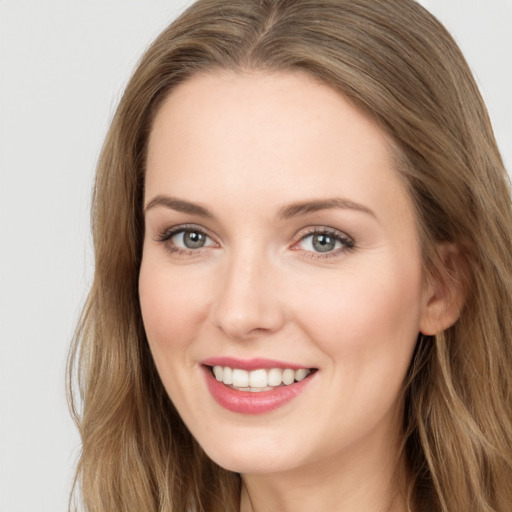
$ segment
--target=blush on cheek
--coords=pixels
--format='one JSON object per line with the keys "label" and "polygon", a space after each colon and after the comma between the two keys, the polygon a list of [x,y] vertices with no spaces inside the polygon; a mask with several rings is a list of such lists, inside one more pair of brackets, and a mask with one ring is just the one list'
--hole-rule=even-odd
{"label": "blush on cheek", "polygon": [[332,282],[327,285],[314,288],[321,291],[316,298],[315,293],[302,294],[296,299],[296,307],[302,311],[303,328],[308,330],[310,336],[324,344],[324,348],[346,356],[371,349],[393,350],[404,345],[409,345],[415,341],[419,322],[418,298],[421,291],[421,286],[414,274],[408,279],[396,279],[397,273],[383,267],[382,262],[380,268],[381,272],[376,274],[374,270],[363,269],[340,277],[339,284]]}
{"label": "blush on cheek", "polygon": [[154,272],[155,267],[149,264],[146,266],[142,264],[139,280],[139,294],[142,314],[144,325],[148,339],[152,345],[166,346],[170,344],[186,344],[190,339],[196,326],[200,325],[205,315],[205,291],[200,280],[188,280],[179,275],[179,272]]}
{"label": "blush on cheek", "polygon": [[148,340],[152,346],[157,345],[164,345],[168,343],[176,343],[177,340],[183,339],[180,333],[183,329],[186,320],[178,309],[180,304],[178,301],[169,301],[165,294],[158,294],[153,290],[151,294],[147,295],[141,294],[141,307],[144,326]]}

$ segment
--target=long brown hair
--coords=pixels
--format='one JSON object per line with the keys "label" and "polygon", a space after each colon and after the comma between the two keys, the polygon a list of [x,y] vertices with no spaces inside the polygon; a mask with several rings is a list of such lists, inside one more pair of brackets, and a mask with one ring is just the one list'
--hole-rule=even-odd
{"label": "long brown hair", "polygon": [[163,32],[144,55],[128,85],[113,120],[98,164],[91,217],[95,252],[95,278],[78,327],[69,360],[70,389],[77,378],[81,397],[71,397],[72,410],[84,444],[75,479],[86,511],[236,511],[239,505],[240,477],[222,469],[207,458],[180,419],[161,384],[148,349],[140,313],[137,287],[143,235],[142,201],[146,146],[153,118],[169,90],[195,74],[210,69],[304,71],[336,89],[382,126],[395,140],[398,170],[407,184],[418,214],[426,273],[434,274],[440,266],[435,248],[440,241],[454,243],[464,255],[465,306],[456,325],[439,335],[420,337],[404,389],[404,456],[408,470],[408,501],[413,510],[509,512],[512,505],[512,217],[509,180],[498,151],[485,106],[470,71],[457,45],[438,21],[413,0],[199,0]]}

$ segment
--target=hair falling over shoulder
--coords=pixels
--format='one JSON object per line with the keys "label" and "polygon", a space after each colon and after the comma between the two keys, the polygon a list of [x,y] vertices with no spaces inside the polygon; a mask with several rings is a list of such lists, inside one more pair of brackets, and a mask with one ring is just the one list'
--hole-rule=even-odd
{"label": "hair falling over shoulder", "polygon": [[[421,233],[426,276],[442,271],[465,284],[465,304],[455,325],[438,336],[420,336],[405,385],[403,455],[409,472],[406,493],[411,510],[418,512],[510,512],[512,505],[512,210],[509,180],[495,142],[488,115],[471,72],[455,42],[438,21],[413,0],[198,0],[164,31],[143,56],[124,93],[107,136],[97,168],[92,210],[95,263],[94,280],[73,342],[68,365],[71,409],[83,442],[75,479],[76,508],[89,512],[122,511],[173,512],[236,512],[239,506],[240,477],[221,468],[207,458],[180,419],[160,382],[146,341],[138,299],[138,279],[143,237],[142,202],[146,147],[152,121],[162,101],[175,86],[195,74],[216,69],[286,71],[300,70],[333,87],[379,123],[395,141],[397,168],[413,197]],[[463,254],[464,269],[452,269],[434,249],[440,241],[452,244]]]}

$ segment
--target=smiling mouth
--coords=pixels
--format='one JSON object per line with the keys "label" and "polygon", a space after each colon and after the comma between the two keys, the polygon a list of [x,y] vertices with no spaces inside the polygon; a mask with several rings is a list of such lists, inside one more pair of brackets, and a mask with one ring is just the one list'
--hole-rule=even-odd
{"label": "smiling mouth", "polygon": [[248,392],[257,392],[270,391],[279,388],[288,386],[301,381],[302,381],[318,370],[312,368],[288,369],[274,368],[265,369],[263,368],[249,371],[242,369],[216,365],[209,367],[211,372],[215,379],[233,390]]}

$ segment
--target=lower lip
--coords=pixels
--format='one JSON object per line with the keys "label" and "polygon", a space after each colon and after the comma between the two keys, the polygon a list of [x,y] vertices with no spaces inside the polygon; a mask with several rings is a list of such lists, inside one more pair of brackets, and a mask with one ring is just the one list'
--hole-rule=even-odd
{"label": "lower lip", "polygon": [[213,376],[209,367],[203,367],[208,388],[211,394],[218,404],[230,411],[242,414],[261,414],[269,412],[283,406],[298,396],[308,385],[311,380],[312,376],[308,376],[304,380],[285,386],[266,391],[256,392],[239,391],[231,388],[219,381]]}

